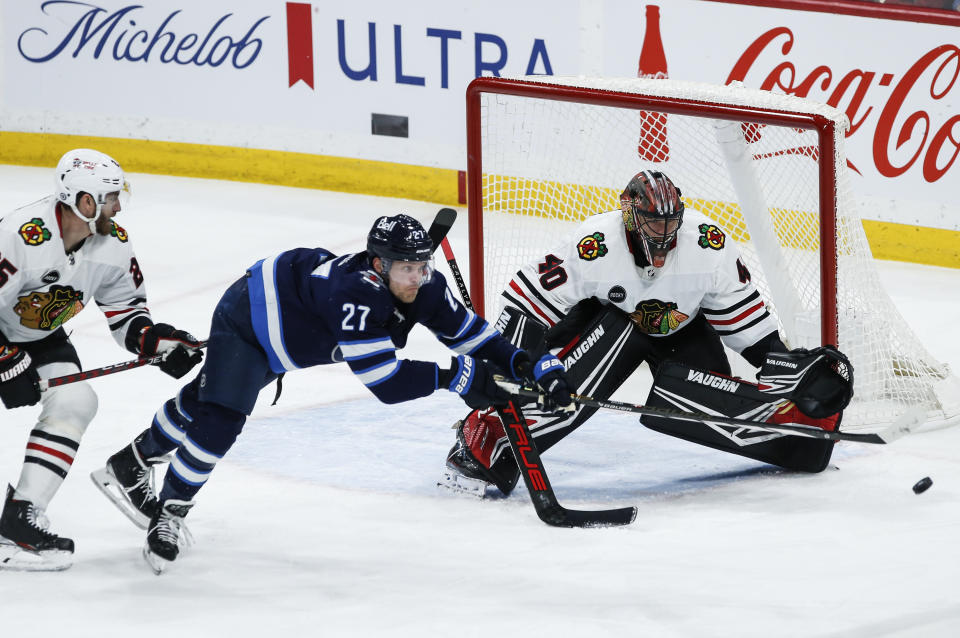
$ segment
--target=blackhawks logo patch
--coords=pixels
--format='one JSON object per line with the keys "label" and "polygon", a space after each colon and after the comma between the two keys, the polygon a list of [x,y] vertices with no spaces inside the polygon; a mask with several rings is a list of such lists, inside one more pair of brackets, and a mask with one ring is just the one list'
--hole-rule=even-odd
{"label": "blackhawks logo patch", "polygon": [[605,238],[604,234],[600,232],[596,232],[583,238],[578,242],[577,247],[579,257],[584,260],[591,261],[607,254],[608,250],[606,246],[602,243]]}
{"label": "blackhawks logo patch", "polygon": [[128,235],[126,231],[115,222],[112,222],[113,226],[110,232],[111,236],[117,238],[120,242],[124,243],[128,241]]}
{"label": "blackhawks logo patch", "polygon": [[52,285],[48,291],[37,291],[19,297],[13,309],[16,314],[20,316],[20,324],[31,329],[50,331],[55,330],[83,309],[83,293],[68,286]]}
{"label": "blackhawks logo patch", "polygon": [[632,321],[637,324],[644,333],[665,335],[677,329],[689,316],[679,311],[676,303],[670,302],[665,302],[655,299],[641,301],[637,304],[636,310],[629,315]]}
{"label": "blackhawks logo patch", "polygon": [[44,221],[39,218],[34,218],[20,227],[19,234],[27,245],[36,246],[41,244],[51,238],[51,231],[44,227]]}
{"label": "blackhawks logo patch", "polygon": [[710,248],[715,250],[719,250],[723,248],[725,241],[725,234],[716,226],[712,224],[699,224],[698,229],[701,234],[698,241],[699,245],[703,248]]}

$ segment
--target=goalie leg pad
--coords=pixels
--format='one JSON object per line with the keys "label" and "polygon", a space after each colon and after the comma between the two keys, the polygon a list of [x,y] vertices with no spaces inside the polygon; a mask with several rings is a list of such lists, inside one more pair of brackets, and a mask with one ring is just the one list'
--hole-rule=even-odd
{"label": "goalie leg pad", "polygon": [[535,351],[542,348],[543,339],[547,326],[535,318],[512,306],[506,306],[501,313],[495,324],[496,330],[513,345],[518,348],[529,351]]}
{"label": "goalie leg pad", "polygon": [[[543,325],[512,307],[505,309],[497,323],[497,328],[515,344],[528,350],[537,357],[549,350],[556,350],[567,371],[567,379],[576,392],[601,399],[608,399],[651,353],[651,339],[637,328],[623,312],[593,300],[587,300],[577,305],[566,318],[548,331]],[[502,424],[495,412],[484,415],[473,411],[460,425],[459,440],[449,454],[447,466],[465,456],[457,447],[467,450],[478,468],[456,467],[457,472],[495,483],[504,494],[509,494],[519,479],[519,471]],[[559,415],[528,406],[523,410],[539,452],[544,452],[572,432],[596,412],[597,408],[579,407],[574,413]]]}
{"label": "goalie leg pad", "polygon": [[[648,406],[753,420],[762,423],[797,423],[819,427],[832,432],[839,427],[840,413],[820,420],[804,416],[790,400],[773,397],[759,390],[757,385],[744,380],[689,367],[675,362],[666,362],[660,366],[647,401]],[[703,423],[643,415],[641,422],[650,429],[696,443],[793,470],[818,473],[827,467],[835,442],[745,429],[735,426]]]}
{"label": "goalie leg pad", "polygon": [[[652,339],[640,331],[625,314],[617,309],[594,302],[588,307],[589,300],[574,307],[598,312],[591,316],[585,311],[569,313],[570,323],[565,319],[546,334],[545,346],[553,350],[559,349],[557,356],[564,364],[568,381],[575,392],[601,400],[608,399],[640,365],[651,356]],[[532,406],[525,406],[524,410],[528,426],[541,454],[570,434],[596,412],[598,408],[579,406],[573,413],[560,415],[539,410]],[[496,464],[500,456],[509,450],[509,440],[504,436],[496,441],[491,457]]]}

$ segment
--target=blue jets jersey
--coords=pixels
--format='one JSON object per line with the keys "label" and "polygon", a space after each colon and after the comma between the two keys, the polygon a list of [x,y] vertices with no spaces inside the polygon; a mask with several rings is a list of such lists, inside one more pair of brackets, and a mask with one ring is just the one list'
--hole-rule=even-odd
{"label": "blue jets jersey", "polygon": [[248,287],[253,328],[258,341],[266,353],[272,370],[277,373],[313,366],[345,361],[364,384],[384,403],[395,403],[429,395],[437,388],[438,367],[435,363],[396,358],[396,350],[405,346],[409,332],[416,323],[423,324],[454,352],[489,360],[508,372],[517,350],[482,318],[456,300],[440,273],[435,272],[431,280],[422,286],[412,304],[403,303],[393,296],[383,278],[370,267],[369,256],[364,252],[339,256],[320,248],[297,248],[259,261],[249,269]]}

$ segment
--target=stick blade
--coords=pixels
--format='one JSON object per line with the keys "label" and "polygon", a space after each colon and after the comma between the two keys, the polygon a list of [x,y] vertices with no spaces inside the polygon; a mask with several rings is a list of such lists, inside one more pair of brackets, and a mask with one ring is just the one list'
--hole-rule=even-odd
{"label": "stick blade", "polygon": [[875,434],[883,443],[890,443],[914,431],[924,424],[926,420],[926,412],[921,406],[913,406],[894,421],[886,430]]}
{"label": "stick blade", "polygon": [[552,526],[570,528],[594,528],[620,526],[628,525],[635,520],[637,513],[637,507],[629,507],[605,510],[576,510],[568,509],[557,504],[553,507],[537,508],[537,513],[543,522]]}
{"label": "stick blade", "polygon": [[434,251],[438,248],[457,218],[457,211],[451,208],[441,208],[438,212],[428,231],[428,234],[433,243]]}

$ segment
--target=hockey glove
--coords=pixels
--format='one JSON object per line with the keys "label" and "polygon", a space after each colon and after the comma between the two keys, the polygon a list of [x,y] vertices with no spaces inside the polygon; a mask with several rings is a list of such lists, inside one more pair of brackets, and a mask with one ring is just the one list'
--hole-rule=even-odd
{"label": "hockey glove", "polygon": [[576,408],[571,398],[571,389],[567,380],[564,366],[558,358],[548,353],[539,359],[534,367],[533,373],[535,381],[545,393],[546,399],[539,407],[545,411],[558,412],[571,412]]}
{"label": "hockey glove", "polygon": [[139,341],[139,354],[143,357],[150,357],[162,354],[162,358],[157,364],[163,372],[175,378],[181,378],[202,360],[201,343],[192,335],[185,331],[176,329],[169,324],[159,323],[147,327],[142,330]]}
{"label": "hockey glove", "polygon": [[443,381],[449,380],[448,390],[459,394],[471,409],[484,409],[492,405],[506,405],[511,397],[509,393],[498,385],[494,379],[491,371],[484,362],[467,355],[462,355],[452,359],[450,371],[441,371]]}
{"label": "hockey glove", "polygon": [[37,404],[41,397],[38,384],[39,376],[29,354],[16,346],[6,345],[0,345],[0,398],[6,408],[10,409]]}
{"label": "hockey glove", "polygon": [[566,412],[574,410],[575,406],[570,397],[571,389],[567,380],[564,367],[558,358],[549,353],[542,356],[535,364],[531,364],[530,359],[526,352],[520,351],[514,356],[513,365],[516,378],[530,380],[539,386],[543,391],[543,398],[538,401],[538,409],[550,412]]}
{"label": "hockey glove", "polygon": [[810,350],[796,349],[786,353],[768,353],[758,376],[759,389],[766,393],[792,400],[803,414],[813,418],[825,418],[841,412],[849,403],[853,395],[853,366],[847,357],[833,346],[827,345]]}

